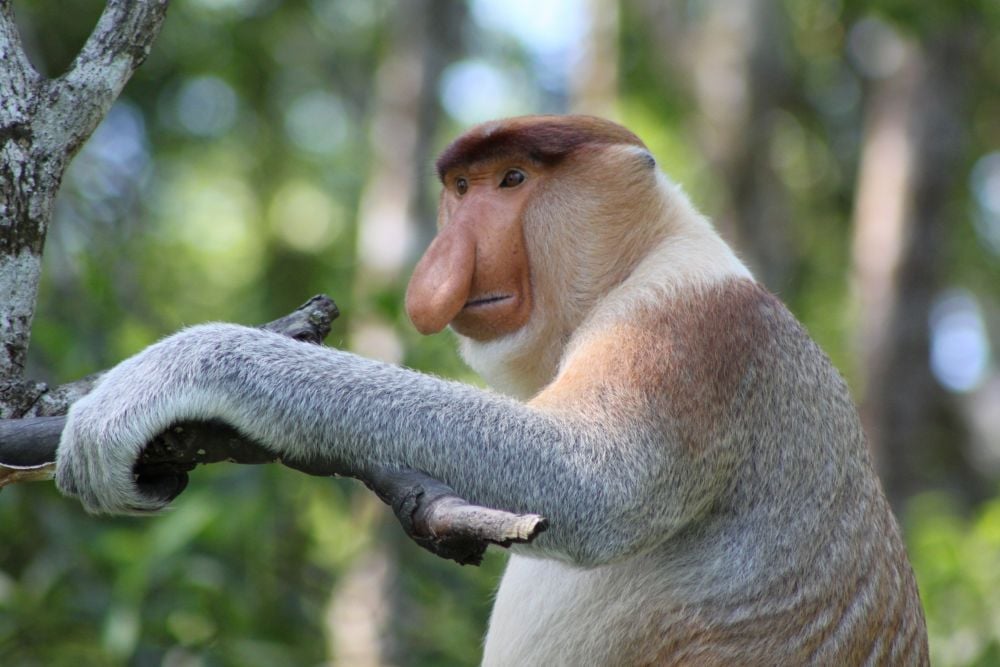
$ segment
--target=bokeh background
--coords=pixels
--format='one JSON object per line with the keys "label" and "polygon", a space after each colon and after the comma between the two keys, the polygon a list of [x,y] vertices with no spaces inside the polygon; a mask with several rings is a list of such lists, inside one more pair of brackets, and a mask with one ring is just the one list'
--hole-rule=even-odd
{"label": "bokeh background", "polygon": [[[770,289],[786,301],[851,382],[888,493],[901,519],[928,615],[932,654],[936,665],[1000,665],[1000,202],[1000,4],[993,0],[703,0],[174,0],[154,51],[68,171],[49,240],[28,376],[59,383],[108,366],[183,325],[210,320],[259,323],[283,314],[318,291],[332,294],[344,312],[328,342],[365,354],[477,383],[455,354],[450,334],[419,338],[400,308],[406,275],[434,229],[434,154],[464,127],[492,117],[524,113],[578,111],[614,117],[636,131]],[[219,465],[199,471],[173,511],[151,520],[91,518],[45,483],[15,486],[0,494],[0,665],[106,666],[475,665],[503,554],[493,552],[480,570],[437,560],[407,541],[385,509],[356,483],[308,478],[286,469]],[[99,0],[14,0],[23,35],[38,70],[54,77],[70,63],[103,8]]]}

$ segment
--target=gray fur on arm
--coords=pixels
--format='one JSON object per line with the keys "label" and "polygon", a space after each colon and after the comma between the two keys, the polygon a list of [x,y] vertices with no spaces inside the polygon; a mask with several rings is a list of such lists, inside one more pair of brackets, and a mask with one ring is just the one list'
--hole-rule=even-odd
{"label": "gray fur on arm", "polygon": [[234,325],[216,324],[197,326],[166,339],[112,369],[93,392],[73,406],[58,453],[57,482],[62,491],[79,496],[90,512],[139,513],[161,509],[163,500],[142,494],[133,481],[132,467],[145,443],[177,421],[219,418],[283,456],[303,460],[330,458],[359,471],[371,465],[401,465],[419,469],[446,482],[474,503],[517,511],[536,511],[549,517],[551,528],[531,548],[582,563],[603,562],[647,546],[650,536],[664,537],[663,523],[680,523],[685,517],[670,516],[670,505],[640,508],[655,473],[627,442],[609,451],[607,432],[594,425],[548,414],[501,395],[331,349],[303,344],[276,334]]}

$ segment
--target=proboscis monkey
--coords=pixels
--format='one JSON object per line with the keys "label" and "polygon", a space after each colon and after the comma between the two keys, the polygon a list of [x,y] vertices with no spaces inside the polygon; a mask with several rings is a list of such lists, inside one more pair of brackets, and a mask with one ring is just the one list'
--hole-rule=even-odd
{"label": "proboscis monkey", "polygon": [[406,465],[439,477],[476,504],[546,515],[551,527],[532,544],[515,548],[500,586],[486,641],[484,663],[491,665],[926,665],[926,630],[914,579],[896,523],[875,476],[854,405],[842,378],[785,307],[761,287],[675,184],[660,173],[644,143],[624,127],[597,118],[541,116],[496,121],[475,127],[448,146],[436,164],[442,183],[438,235],[416,268],[406,295],[407,310],[419,331],[430,334],[449,326],[459,335],[462,355],[500,394],[253,329],[221,324],[195,326],[150,347],[107,373],[94,392],[74,405],[58,454],[58,485],[96,512],[146,512],[161,509],[165,500],[138,486],[131,470],[144,444],[178,420],[220,418],[287,458],[332,457],[362,469],[365,463]]}

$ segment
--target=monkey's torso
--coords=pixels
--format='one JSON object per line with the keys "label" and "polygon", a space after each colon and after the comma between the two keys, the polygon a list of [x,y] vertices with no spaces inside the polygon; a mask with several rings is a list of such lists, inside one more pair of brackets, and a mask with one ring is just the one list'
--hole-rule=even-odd
{"label": "monkey's torso", "polygon": [[[589,568],[538,557],[513,555],[498,592],[485,649],[484,665],[926,665],[926,635],[917,592],[895,521],[875,479],[856,414],[842,379],[788,311],[773,297],[751,282],[735,281],[645,315],[641,331],[615,331],[615,343],[596,356],[630,383],[638,377],[653,391],[644,404],[661,413],[664,448],[677,441],[694,453],[712,447],[738,448],[729,488],[695,521],[660,544],[616,562]],[[597,401],[620,390],[612,380],[597,388],[576,387],[576,391]],[[781,356],[768,353],[771,346],[782,346]],[[716,442],[702,442],[704,432]]]}

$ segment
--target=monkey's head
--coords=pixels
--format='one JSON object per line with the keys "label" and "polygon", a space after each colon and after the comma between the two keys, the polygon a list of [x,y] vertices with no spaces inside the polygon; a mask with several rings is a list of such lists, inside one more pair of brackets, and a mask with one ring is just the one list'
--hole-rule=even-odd
{"label": "monkey's head", "polygon": [[562,349],[570,336],[602,297],[622,281],[663,234],[661,196],[654,160],[640,139],[628,130],[607,120],[583,116],[529,116],[490,122],[472,128],[446,148],[435,165],[443,187],[439,203],[438,234],[415,269],[406,294],[406,309],[420,333],[435,333],[449,325],[460,336],[465,359],[495,385],[519,394],[532,393],[552,378]]}

